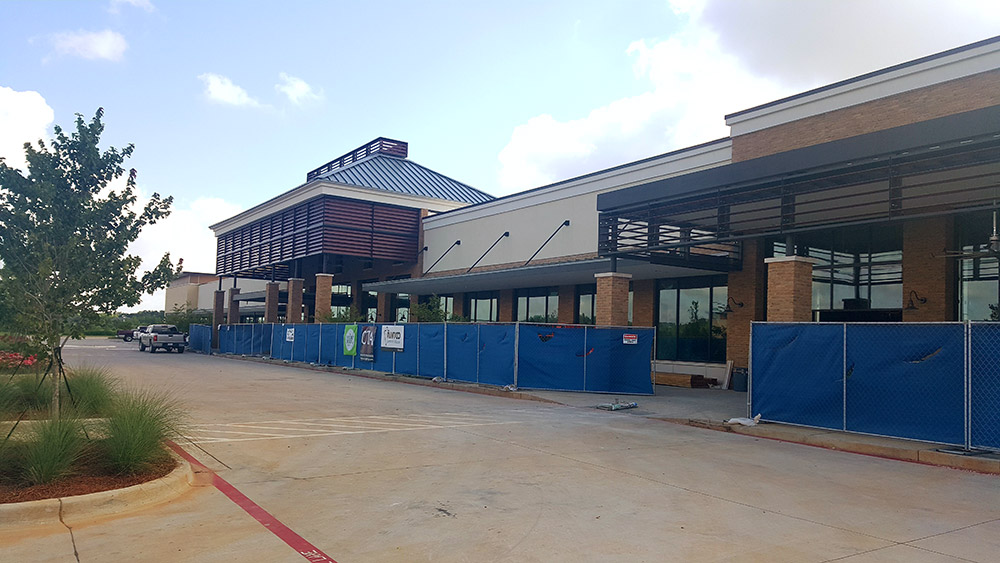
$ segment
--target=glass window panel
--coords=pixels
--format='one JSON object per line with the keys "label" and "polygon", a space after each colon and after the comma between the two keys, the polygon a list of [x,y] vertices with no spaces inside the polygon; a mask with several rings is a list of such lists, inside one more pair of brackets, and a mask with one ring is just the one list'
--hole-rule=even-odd
{"label": "glass window panel", "polygon": [[657,336],[657,359],[666,360],[677,359],[677,290],[673,288],[663,288],[658,291]]}
{"label": "glass window panel", "polygon": [[827,281],[817,281],[814,276],[814,280],[812,284],[812,308],[815,310],[826,310],[831,308],[831,284]]}
{"label": "glass window panel", "polygon": [[547,297],[546,312],[546,322],[553,323],[558,322],[558,295],[551,295]]}
{"label": "glass window panel", "polygon": [[727,340],[727,319],[728,315],[725,312],[728,302],[728,288],[725,286],[717,286],[712,289],[712,312],[710,354],[709,361],[716,362],[726,362]]}
{"label": "glass window panel", "polygon": [[709,324],[710,296],[710,288],[689,288],[679,290],[677,354],[677,359],[689,361],[707,361],[709,356],[709,342],[710,328]]}

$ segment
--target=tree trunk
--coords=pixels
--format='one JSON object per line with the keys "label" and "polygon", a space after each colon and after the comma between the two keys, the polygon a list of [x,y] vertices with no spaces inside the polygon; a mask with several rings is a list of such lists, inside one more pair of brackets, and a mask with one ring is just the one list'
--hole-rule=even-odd
{"label": "tree trunk", "polygon": [[52,347],[51,352],[55,361],[50,363],[49,370],[53,372],[52,375],[53,388],[51,409],[52,409],[52,419],[59,419],[61,410],[60,407],[60,391],[61,383],[59,375],[62,371],[61,347]]}

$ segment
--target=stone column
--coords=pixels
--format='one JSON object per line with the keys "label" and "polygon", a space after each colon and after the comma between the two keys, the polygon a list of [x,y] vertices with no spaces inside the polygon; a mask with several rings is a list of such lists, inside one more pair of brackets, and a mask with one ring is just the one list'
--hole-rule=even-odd
{"label": "stone column", "polygon": [[782,256],[764,259],[768,267],[767,298],[767,321],[772,322],[812,322],[812,284],[813,260],[807,257],[795,256]]}
{"label": "stone column", "polygon": [[[937,322],[956,320],[956,260],[936,256],[946,249],[954,249],[954,219],[950,217],[937,217],[903,223],[902,283],[903,322]],[[911,297],[911,291],[915,292],[913,299],[914,309],[907,310]]]}
{"label": "stone column", "polygon": [[631,274],[616,272],[596,273],[597,289],[595,308],[597,325],[612,326],[628,326],[628,302],[629,282],[632,278]]}
{"label": "stone column", "polygon": [[729,304],[733,311],[727,315],[727,359],[733,361],[735,367],[749,367],[749,350],[751,322],[765,320],[765,299],[767,288],[767,266],[764,261],[764,243],[760,240],[748,240],[743,243],[742,252],[742,270],[729,272],[727,279],[728,295],[735,303]]}
{"label": "stone column", "polygon": [[286,307],[286,323],[292,324],[295,323],[302,323],[302,313],[304,278],[289,278],[288,283],[288,297]]}
{"label": "stone column", "polygon": [[460,317],[470,317],[465,310],[464,293],[454,293],[453,296],[453,315]]}
{"label": "stone column", "polygon": [[388,323],[393,323],[397,320],[394,317],[392,309],[392,299],[394,298],[394,294],[384,293],[377,293],[377,314],[376,316],[377,322]]}
{"label": "stone column", "polygon": [[321,273],[316,273],[316,280],[314,319],[317,323],[322,319],[327,318],[331,312],[332,290],[333,274]]}
{"label": "stone column", "polygon": [[279,282],[268,282],[265,286],[265,310],[264,323],[277,323],[279,310]]}
{"label": "stone column", "polygon": [[219,349],[219,334],[218,327],[226,322],[225,313],[225,296],[226,292],[223,290],[215,290],[214,295],[213,324],[212,329],[212,349]]}
{"label": "stone column", "polygon": [[229,288],[229,299],[228,324],[239,324],[240,320],[240,308],[238,298],[240,292],[240,288],[236,287]]}
{"label": "stone column", "polygon": [[[571,324],[575,323],[576,303],[577,298],[575,286],[571,285],[558,287],[558,298],[557,321],[562,324]],[[627,323],[627,288],[626,290],[626,325]]]}

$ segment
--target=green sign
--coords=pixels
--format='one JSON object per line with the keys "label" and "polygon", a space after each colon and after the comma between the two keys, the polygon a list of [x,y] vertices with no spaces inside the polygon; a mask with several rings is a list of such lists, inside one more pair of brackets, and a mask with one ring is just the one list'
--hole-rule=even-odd
{"label": "green sign", "polygon": [[343,354],[346,356],[354,356],[357,354],[358,332],[358,324],[345,325]]}

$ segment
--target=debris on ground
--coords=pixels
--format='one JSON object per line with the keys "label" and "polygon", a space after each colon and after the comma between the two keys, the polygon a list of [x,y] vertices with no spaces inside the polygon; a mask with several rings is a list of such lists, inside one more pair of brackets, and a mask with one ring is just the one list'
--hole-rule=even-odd
{"label": "debris on ground", "polygon": [[754,418],[750,418],[742,417],[732,418],[724,422],[726,423],[724,424],[735,425],[737,424],[745,426],[754,426],[758,424],[761,418],[761,414],[757,414]]}
{"label": "debris on ground", "polygon": [[508,384],[510,385],[506,385],[502,388],[504,391],[513,392],[518,390],[517,386],[512,384]]}
{"label": "debris on ground", "polygon": [[439,376],[432,378],[433,383],[434,382],[444,382],[445,380],[445,379]]}
{"label": "debris on ground", "polygon": [[596,405],[598,409],[613,411],[620,410],[635,408],[639,405],[635,402],[622,403],[617,401],[613,403],[607,403]]}

